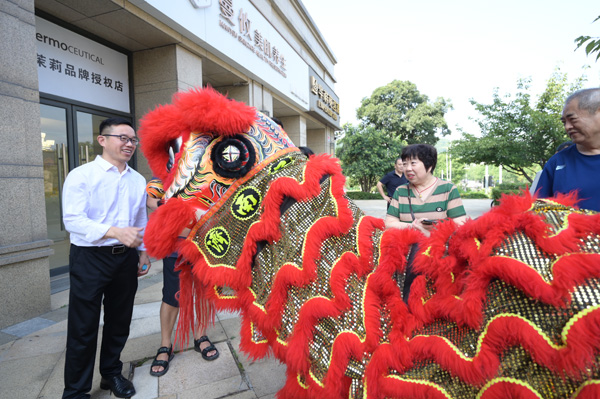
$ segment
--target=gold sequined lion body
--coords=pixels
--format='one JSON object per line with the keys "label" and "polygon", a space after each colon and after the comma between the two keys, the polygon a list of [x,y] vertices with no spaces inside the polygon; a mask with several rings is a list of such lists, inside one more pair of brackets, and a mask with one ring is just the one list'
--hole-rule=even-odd
{"label": "gold sequined lion body", "polygon": [[[600,348],[600,217],[595,213],[574,209],[571,196],[551,201],[536,201],[527,194],[503,198],[502,205],[458,228],[452,221],[442,222],[428,239],[412,229],[384,231],[383,220],[364,215],[344,194],[344,179],[337,161],[325,154],[307,158],[295,148],[283,130],[253,108],[229,100],[209,88],[178,94],[173,103],[148,113],[141,126],[142,147],[155,174],[165,182],[165,203],[151,216],[145,237],[150,254],[160,258],[176,250],[190,264],[181,266],[181,320],[191,323],[194,294],[203,296],[220,308],[241,312],[241,349],[256,359],[272,353],[287,366],[287,380],[278,398],[600,398],[599,352]],[[402,299],[407,254],[412,244],[419,242],[420,248],[414,263],[418,274],[411,287],[408,306]],[[169,170],[168,147],[180,137],[183,146]],[[185,226],[192,229],[184,241],[176,237]]]}

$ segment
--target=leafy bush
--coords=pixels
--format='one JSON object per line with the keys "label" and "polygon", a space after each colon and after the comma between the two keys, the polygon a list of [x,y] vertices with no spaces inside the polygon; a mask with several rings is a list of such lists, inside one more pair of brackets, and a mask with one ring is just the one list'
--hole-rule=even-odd
{"label": "leafy bush", "polygon": [[490,197],[483,191],[469,191],[465,192],[461,192],[460,194],[461,198],[466,199],[487,199]]}
{"label": "leafy bush", "polygon": [[382,199],[381,195],[378,193],[368,193],[360,191],[348,191],[346,193],[349,198],[353,200],[367,200],[378,199]]}
{"label": "leafy bush", "polygon": [[520,183],[504,183],[498,185],[492,189],[492,198],[494,201],[494,205],[498,205],[500,199],[503,194],[514,194],[519,193],[523,190],[526,189],[527,185]]}

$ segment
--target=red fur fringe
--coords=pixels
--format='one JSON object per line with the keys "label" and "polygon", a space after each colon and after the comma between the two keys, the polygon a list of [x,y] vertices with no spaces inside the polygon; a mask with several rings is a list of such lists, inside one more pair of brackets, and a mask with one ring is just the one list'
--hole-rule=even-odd
{"label": "red fur fringe", "polygon": [[161,259],[166,257],[177,250],[177,244],[181,232],[191,221],[195,220],[196,210],[191,201],[186,201],[179,198],[172,198],[157,209],[149,220],[144,235],[144,242],[150,256]]}
{"label": "red fur fringe", "polygon": [[183,143],[187,142],[190,132],[198,132],[209,133],[219,136],[230,136],[241,133],[247,132],[256,119],[256,109],[228,98],[210,87],[201,89],[192,89],[186,92],[179,92],[174,95],[172,104],[158,106],[155,110],[148,112],[140,122],[139,134],[141,138],[141,147],[153,172],[163,181],[165,187],[169,186],[173,177],[167,173],[166,167],[168,159],[168,154],[166,146],[171,140],[182,137]]}

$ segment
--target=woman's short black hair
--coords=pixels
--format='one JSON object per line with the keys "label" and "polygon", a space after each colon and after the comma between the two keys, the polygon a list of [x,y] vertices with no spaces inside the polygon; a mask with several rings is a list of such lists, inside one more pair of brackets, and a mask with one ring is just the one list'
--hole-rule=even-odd
{"label": "woman's short black hair", "polygon": [[437,164],[437,150],[432,146],[428,144],[413,144],[407,146],[402,149],[401,157],[404,163],[405,162],[411,159],[417,159],[421,161],[424,165],[427,171],[431,167],[430,173],[433,173]]}

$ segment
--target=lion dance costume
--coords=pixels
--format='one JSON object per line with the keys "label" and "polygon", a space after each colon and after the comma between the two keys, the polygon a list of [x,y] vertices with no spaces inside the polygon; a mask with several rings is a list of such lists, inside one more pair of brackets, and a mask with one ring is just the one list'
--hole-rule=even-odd
{"label": "lion dance costume", "polygon": [[[528,194],[503,198],[502,205],[458,228],[450,219],[440,224],[428,239],[415,230],[384,229],[383,220],[365,215],[344,195],[344,179],[338,162],[326,154],[306,158],[275,123],[255,109],[228,99],[210,88],[177,94],[172,104],[159,107],[144,117],[140,130],[142,148],[155,175],[164,181],[166,202],[151,216],[145,236],[149,253],[159,259],[177,250],[188,262],[181,265],[181,314],[179,333],[185,336],[194,322],[194,303],[206,299],[219,309],[238,310],[242,318],[241,349],[256,359],[271,353],[287,366],[287,380],[277,398],[600,398],[600,215],[575,208],[573,196],[537,201]],[[414,266],[419,275],[413,282],[407,306],[402,299],[407,253],[415,242],[421,242]],[[169,167],[169,148],[179,139],[183,145]],[[177,241],[178,233],[187,226],[192,229],[186,239]]]}

